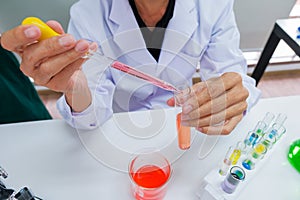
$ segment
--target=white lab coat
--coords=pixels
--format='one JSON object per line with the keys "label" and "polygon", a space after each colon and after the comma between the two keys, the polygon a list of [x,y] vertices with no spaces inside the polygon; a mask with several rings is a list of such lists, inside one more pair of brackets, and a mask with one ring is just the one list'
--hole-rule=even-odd
{"label": "white lab coat", "polygon": [[[84,38],[97,42],[100,46],[99,50],[105,55],[120,61],[176,85],[185,81],[191,82],[192,77],[195,72],[198,63],[200,63],[200,72],[202,80],[206,80],[210,78],[219,76],[225,72],[239,72],[242,76],[244,85],[249,91],[250,95],[247,100],[249,108],[255,104],[261,93],[256,89],[254,80],[246,75],[246,62],[239,48],[239,33],[235,21],[233,10],[233,0],[176,0],[174,14],[168,25],[165,35],[158,63],[148,51],[132,10],[127,0],[81,0],[71,7],[71,18],[68,32],[74,35],[79,39]],[[111,68],[104,69],[108,64],[104,62],[97,63],[93,60],[89,60],[83,67],[91,89],[93,98],[92,104],[82,113],[72,113],[63,96],[58,102],[58,109],[67,122],[74,127],[81,129],[92,129],[103,123],[115,112],[120,112],[168,107],[166,101],[173,96],[171,92],[165,91],[136,78]]]}

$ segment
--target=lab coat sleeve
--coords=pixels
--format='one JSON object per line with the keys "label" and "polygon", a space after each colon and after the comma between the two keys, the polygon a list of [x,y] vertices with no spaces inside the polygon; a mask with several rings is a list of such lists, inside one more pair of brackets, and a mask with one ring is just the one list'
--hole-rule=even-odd
{"label": "lab coat sleeve", "polygon": [[[100,63],[93,59],[89,59],[83,66],[83,71],[87,78],[90,91],[92,95],[92,102],[90,106],[85,110],[83,112],[77,113],[72,112],[64,96],[59,99],[57,103],[57,107],[60,113],[65,120],[69,124],[73,127],[77,129],[83,129],[87,130],[96,128],[102,124],[111,117],[113,112],[112,107],[112,100],[115,87],[111,77],[110,68],[108,67],[109,63]],[[76,39],[83,38],[89,38],[84,29],[85,28],[78,25],[81,23],[76,23],[76,19],[71,19],[69,26],[68,32],[74,35]]]}
{"label": "lab coat sleeve", "polygon": [[214,26],[212,26],[210,41],[208,44],[201,60],[200,59],[201,76],[204,81],[210,78],[219,76],[226,72],[234,72],[239,73],[242,77],[244,87],[248,89],[249,93],[249,97],[247,98],[248,108],[248,112],[252,106],[256,104],[261,94],[260,90],[255,87],[255,80],[247,75],[247,64],[245,59],[239,47],[240,36],[235,20],[233,9],[233,0],[225,0],[228,2],[226,6],[220,11],[221,15],[216,19]]}
{"label": "lab coat sleeve", "polygon": [[113,84],[108,77],[108,73],[98,69],[94,69],[98,67],[96,65],[88,63],[83,67],[87,69],[84,70],[87,77],[89,86],[92,96],[92,102],[90,106],[82,112],[78,113],[72,112],[70,107],[66,101],[65,96],[63,96],[59,99],[57,103],[57,107],[61,115],[66,121],[69,124],[73,127],[77,129],[82,129],[87,130],[96,128],[105,122],[106,120],[110,118],[113,112],[112,109],[112,100],[114,89],[115,88]]}

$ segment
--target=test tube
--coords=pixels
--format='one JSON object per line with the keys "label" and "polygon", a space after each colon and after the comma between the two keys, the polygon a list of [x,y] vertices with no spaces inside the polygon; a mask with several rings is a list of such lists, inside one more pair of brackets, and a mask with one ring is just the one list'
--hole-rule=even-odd
{"label": "test tube", "polygon": [[251,153],[248,157],[248,158],[243,161],[242,164],[244,168],[248,170],[252,170],[254,169],[256,164],[259,160],[263,158],[263,157],[266,153],[267,152],[267,148],[264,144],[260,143],[253,148],[253,149]]}
{"label": "test tube", "polygon": [[221,184],[221,186],[224,192],[229,193],[227,194],[232,194],[236,189],[239,183],[243,181],[245,178],[245,173],[243,169],[238,166],[233,166],[230,170],[230,172],[225,179]]}
{"label": "test tube", "polygon": [[[191,132],[191,128],[186,126],[184,126],[181,124],[181,120],[182,114],[181,112],[176,115],[176,120],[178,140],[178,144],[180,149],[185,150],[190,148]],[[189,96],[191,92],[191,89],[188,84],[182,84],[175,87],[179,90],[178,91],[174,91],[175,106],[180,107],[184,104],[184,102]]]}
{"label": "test tube", "polygon": [[231,155],[233,151],[233,147],[231,146],[230,146],[221,165],[221,168],[219,170],[219,174],[223,176],[225,176],[226,175],[228,171],[230,166],[231,166],[232,162],[230,159],[230,155]]}

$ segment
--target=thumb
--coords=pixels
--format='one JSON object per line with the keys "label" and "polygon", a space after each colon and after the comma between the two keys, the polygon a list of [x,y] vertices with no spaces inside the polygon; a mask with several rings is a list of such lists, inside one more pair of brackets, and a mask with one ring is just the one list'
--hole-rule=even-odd
{"label": "thumb", "polygon": [[167,100],[167,105],[171,106],[172,107],[176,106],[175,105],[175,101],[173,97]]}

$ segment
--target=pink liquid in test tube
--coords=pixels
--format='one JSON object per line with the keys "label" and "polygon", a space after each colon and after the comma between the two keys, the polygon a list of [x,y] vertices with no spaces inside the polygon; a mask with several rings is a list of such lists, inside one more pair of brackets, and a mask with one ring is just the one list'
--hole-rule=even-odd
{"label": "pink liquid in test tube", "polygon": [[162,80],[152,76],[144,73],[133,68],[118,61],[114,61],[111,65],[111,67],[121,71],[139,78],[151,83],[152,84],[163,89],[171,91],[179,91],[172,85]]}

